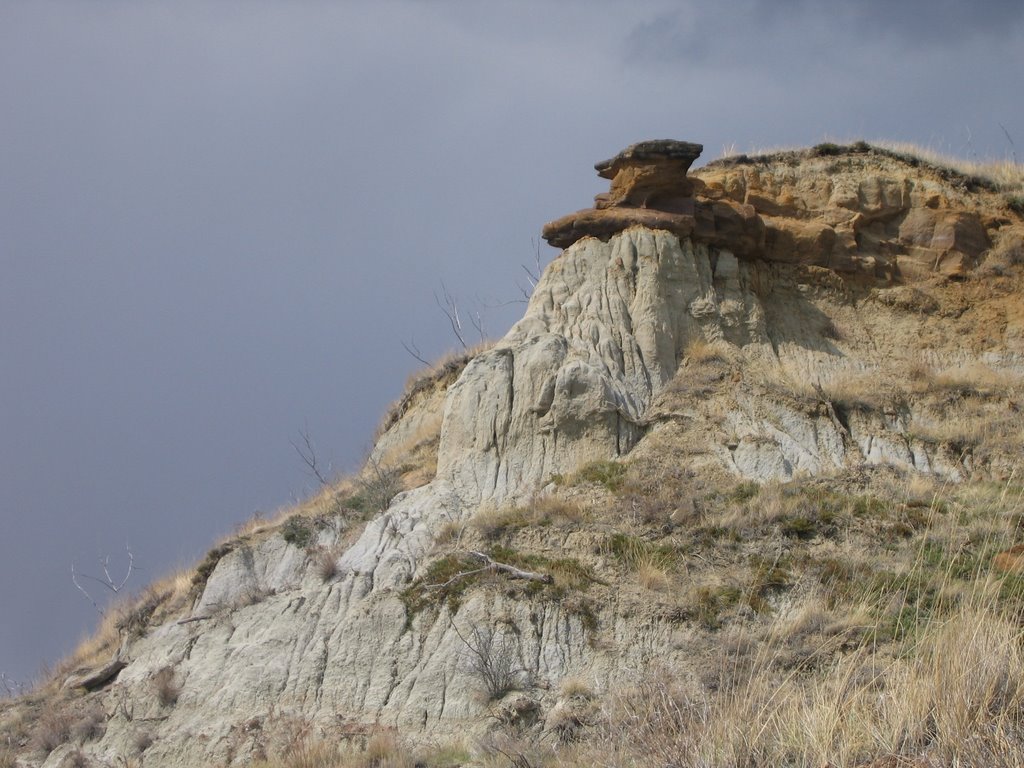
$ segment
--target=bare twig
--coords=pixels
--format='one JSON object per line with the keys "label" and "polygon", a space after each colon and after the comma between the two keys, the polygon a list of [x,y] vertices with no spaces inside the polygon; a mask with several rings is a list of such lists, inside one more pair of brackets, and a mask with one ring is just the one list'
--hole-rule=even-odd
{"label": "bare twig", "polygon": [[402,341],[401,344],[404,349],[408,353],[418,361],[429,368],[430,364],[424,357],[418,347],[415,343],[414,338],[411,338],[409,343]]}
{"label": "bare twig", "polygon": [[512,578],[539,582],[548,584],[553,583],[553,577],[549,574],[527,571],[518,568],[514,566],[496,561],[484,553],[476,551],[472,551],[468,554],[482,560],[486,563],[485,567],[508,574]]}
{"label": "bare twig", "polygon": [[441,285],[442,294],[440,298],[435,290],[434,294],[435,302],[448,319],[453,332],[463,349],[468,349],[468,345],[465,339],[463,325],[457,301],[448,291],[443,282]]}
{"label": "bare twig", "polygon": [[302,442],[302,446],[293,441],[289,441],[298,454],[309,471],[322,486],[326,487],[330,485],[329,481],[320,468],[315,448],[307,428],[299,432]]}
{"label": "bare twig", "polygon": [[81,579],[87,579],[100,585],[114,594],[118,594],[127,584],[131,575],[135,570],[134,565],[134,555],[129,546],[125,546],[128,558],[128,564],[124,576],[118,582],[110,573],[110,555],[99,558],[100,563],[103,574],[102,578],[79,572],[73,560],[71,566],[71,572],[73,584],[86,598],[102,616],[103,610],[96,600],[82,585]]}
{"label": "bare twig", "polygon": [[391,501],[401,490],[401,485],[398,472],[394,469],[385,465],[371,455],[366,461],[371,471],[367,477],[365,473],[357,479],[362,488],[365,497],[379,513],[386,511]]}
{"label": "bare twig", "polygon": [[3,672],[0,672],[0,695],[10,697],[18,697],[25,693],[28,687],[25,683],[13,679]]}
{"label": "bare twig", "polygon": [[468,664],[469,670],[484,687],[492,700],[500,698],[510,691],[519,689],[529,678],[529,671],[522,666],[518,651],[518,643],[512,641],[507,634],[499,634],[495,629],[472,626],[469,639],[461,633],[453,619],[450,625],[469,652]]}

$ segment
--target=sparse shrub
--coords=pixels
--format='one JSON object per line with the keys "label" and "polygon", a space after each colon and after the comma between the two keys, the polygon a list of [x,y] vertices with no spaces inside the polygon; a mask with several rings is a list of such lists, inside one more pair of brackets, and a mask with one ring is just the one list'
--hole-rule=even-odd
{"label": "sparse shrub", "polygon": [[700,625],[707,629],[719,629],[722,625],[720,614],[724,611],[735,606],[741,601],[743,594],[742,590],[734,585],[721,585],[717,586],[702,586],[697,589],[695,597],[695,617]]}
{"label": "sparse shrub", "polygon": [[[357,480],[362,489],[359,495],[359,504],[363,509],[374,513],[383,512],[387,509],[394,497],[402,490],[399,471],[371,458],[366,469]],[[356,503],[355,496],[350,503]]]}
{"label": "sparse shrub", "polygon": [[289,517],[282,525],[280,530],[281,534],[285,541],[301,549],[306,547],[312,542],[314,535],[313,527],[308,519],[300,514],[296,514]]}
{"label": "sparse shrub", "polygon": [[1006,196],[1006,203],[1009,208],[1017,214],[1024,215],[1024,195],[1016,194],[1010,194]]}
{"label": "sparse shrub", "polygon": [[743,503],[757,496],[760,491],[760,486],[757,482],[751,481],[745,481],[736,485],[728,495],[729,500],[738,503]]}
{"label": "sparse shrub", "polygon": [[152,679],[152,683],[153,689],[161,706],[168,707],[172,706],[176,704],[181,691],[180,685],[175,681],[175,671],[173,667],[169,666],[165,666],[156,672]]}
{"label": "sparse shrub", "polygon": [[518,690],[526,684],[529,674],[519,661],[518,643],[514,638],[514,628],[506,633],[487,627],[474,626],[467,636],[459,635],[465,645],[466,651],[465,657],[467,670],[483,688],[489,700],[499,699],[511,691]]}
{"label": "sparse shrub", "polygon": [[804,514],[797,514],[782,521],[781,526],[782,534],[788,537],[805,540],[813,538],[819,533],[818,520],[811,516]]}
{"label": "sparse shrub", "polygon": [[87,768],[89,762],[85,754],[79,749],[75,749],[75,750],[66,755],[61,764],[61,768]]}
{"label": "sparse shrub", "polygon": [[272,595],[277,594],[274,589],[261,586],[250,586],[239,595],[234,604],[234,608],[243,608],[259,604]]}
{"label": "sparse shrub", "polygon": [[81,743],[97,740],[104,734],[106,727],[106,716],[102,706],[96,703],[86,708],[75,722],[72,728],[72,734],[75,740]]}
{"label": "sparse shrub", "polygon": [[32,735],[32,744],[35,749],[48,754],[59,746],[69,741],[74,720],[70,712],[59,705],[50,705],[40,716]]}
{"label": "sparse shrub", "polygon": [[160,592],[149,588],[135,604],[127,606],[120,615],[116,623],[117,629],[123,634],[134,638],[143,636],[148,628],[152,617],[159,606],[172,595],[169,591]]}
{"label": "sparse shrub", "polygon": [[618,532],[612,534],[605,540],[603,549],[629,568],[637,568],[643,562],[649,558],[652,552],[652,546],[644,539],[624,533]]}

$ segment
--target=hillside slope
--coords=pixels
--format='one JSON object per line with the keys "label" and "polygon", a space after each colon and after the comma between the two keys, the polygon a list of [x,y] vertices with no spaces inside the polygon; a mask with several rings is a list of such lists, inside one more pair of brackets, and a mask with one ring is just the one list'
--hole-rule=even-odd
{"label": "hillside slope", "polygon": [[[544,237],[565,249],[543,273],[522,319],[495,344],[423,374],[388,417],[366,469],[273,523],[258,524],[217,546],[193,573],[157,585],[118,614],[46,686],[0,709],[1,760],[10,765],[244,765],[344,745],[358,752],[384,732],[426,750],[419,760],[434,765],[519,759],[531,764],[859,765],[889,754],[950,765],[959,743],[992,750],[985,764],[1013,764],[1021,756],[1019,587],[1013,545],[1021,513],[1022,379],[1024,372],[1024,224],[1018,198],[987,182],[864,145],[719,161],[687,175],[699,145],[646,141],[597,166],[612,186],[592,207],[547,224]],[[977,697],[955,705],[927,686],[949,647],[965,648],[960,678],[978,680]],[[839,710],[857,712],[859,725],[844,725]],[[981,616],[990,633],[964,634]]]}

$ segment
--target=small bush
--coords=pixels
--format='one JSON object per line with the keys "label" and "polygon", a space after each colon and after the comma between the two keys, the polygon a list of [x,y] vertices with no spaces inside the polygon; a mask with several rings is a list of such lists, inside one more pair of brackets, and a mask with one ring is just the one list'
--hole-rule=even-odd
{"label": "small bush", "polygon": [[308,519],[299,514],[295,514],[288,518],[282,525],[280,530],[281,534],[285,541],[301,549],[306,547],[312,542],[314,534],[313,527]]}
{"label": "small bush", "polygon": [[1016,194],[1006,195],[1006,205],[1014,212],[1021,215],[1024,215],[1024,195]]}
{"label": "small bush", "polygon": [[561,682],[559,688],[559,695],[561,699],[578,698],[588,700],[594,698],[594,693],[592,689],[585,680],[579,677],[566,677]]}
{"label": "small bush", "polygon": [[843,146],[830,142],[824,142],[813,147],[812,152],[817,156],[837,156],[842,154],[844,150]]}
{"label": "small bush", "polygon": [[316,571],[321,580],[326,583],[334,579],[338,573],[338,551],[334,548],[317,548],[315,555],[315,565]]}

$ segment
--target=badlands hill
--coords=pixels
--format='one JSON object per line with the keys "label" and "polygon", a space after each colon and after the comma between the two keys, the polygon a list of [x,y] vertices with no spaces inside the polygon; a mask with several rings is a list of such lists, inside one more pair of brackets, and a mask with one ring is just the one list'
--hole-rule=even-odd
{"label": "badlands hill", "polygon": [[422,373],[387,415],[366,468],[270,523],[258,521],[214,548],[193,571],[164,580],[118,611],[38,690],[0,706],[0,766],[591,766],[920,766],[1024,764],[1023,560],[1021,555],[1024,339],[1024,198],[1017,187],[865,144],[721,160],[689,173],[702,147],[684,142],[641,142],[596,167],[611,186],[592,206],[545,225],[544,238],[563,250],[546,269],[521,320],[499,341]]}

